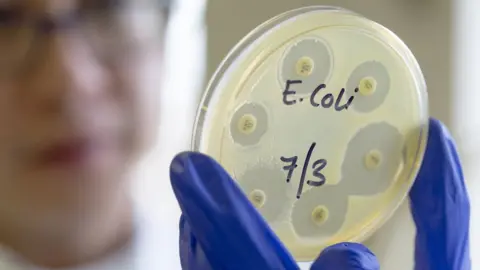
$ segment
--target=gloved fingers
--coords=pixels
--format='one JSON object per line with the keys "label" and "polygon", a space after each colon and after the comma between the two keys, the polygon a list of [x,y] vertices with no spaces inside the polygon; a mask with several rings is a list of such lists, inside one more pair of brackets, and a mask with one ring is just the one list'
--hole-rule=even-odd
{"label": "gloved fingers", "polygon": [[170,169],[171,183],[185,220],[195,238],[213,269],[298,269],[297,264],[236,184],[220,165],[211,158],[201,153],[189,152],[179,153],[173,160]]}
{"label": "gloved fingers", "polygon": [[368,248],[361,244],[355,243],[338,243],[340,244],[333,245],[323,250],[322,252],[310,268],[312,270],[379,270],[380,268],[377,258]]}
{"label": "gloved fingers", "polygon": [[415,255],[416,269],[426,270],[459,269],[470,269],[469,244],[469,234],[470,204],[458,155],[453,140],[445,126],[437,120],[433,119],[430,122],[428,140],[425,155],[417,178],[410,192],[411,211],[417,230]]}
{"label": "gloved fingers", "polygon": [[187,269],[196,270],[209,270],[214,269],[210,264],[205,255],[195,236],[191,233],[191,229],[183,214],[182,214],[180,219],[179,226],[180,235],[179,240],[180,258],[182,269],[189,270]]}

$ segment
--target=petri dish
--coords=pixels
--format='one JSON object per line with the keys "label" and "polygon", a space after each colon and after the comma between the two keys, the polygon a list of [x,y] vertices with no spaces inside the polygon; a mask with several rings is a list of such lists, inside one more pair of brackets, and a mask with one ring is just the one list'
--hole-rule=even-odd
{"label": "petri dish", "polygon": [[286,12],[271,19],[254,29],[231,50],[212,78],[200,104],[194,128],[191,148],[214,157],[232,176],[259,212],[298,261],[313,261],[326,246],[345,241],[362,242],[378,229],[395,211],[405,198],[414,181],[422,160],[426,144],[428,128],[428,103],[425,79],[414,56],[400,38],[383,26],[351,11],[336,7],[312,6]]}

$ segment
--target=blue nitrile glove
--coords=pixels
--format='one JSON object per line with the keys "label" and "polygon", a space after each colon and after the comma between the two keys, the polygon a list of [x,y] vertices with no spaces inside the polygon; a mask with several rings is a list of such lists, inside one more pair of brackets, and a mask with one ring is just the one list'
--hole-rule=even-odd
{"label": "blue nitrile glove", "polygon": [[453,141],[446,128],[437,120],[431,119],[430,123],[427,147],[424,159],[419,173],[410,193],[411,211],[417,230],[415,246],[415,270],[471,270],[469,248],[469,232],[470,210],[469,200],[458,155]]}
{"label": "blue nitrile glove", "polygon": [[[293,270],[299,269],[295,261],[266,223],[236,184],[218,163],[203,154],[191,152],[178,154],[171,163],[170,172],[172,186],[183,214],[180,220],[180,257],[183,270]],[[314,270],[379,270],[379,264],[375,257],[367,248],[360,244],[348,243],[341,243],[325,249],[310,268]]]}

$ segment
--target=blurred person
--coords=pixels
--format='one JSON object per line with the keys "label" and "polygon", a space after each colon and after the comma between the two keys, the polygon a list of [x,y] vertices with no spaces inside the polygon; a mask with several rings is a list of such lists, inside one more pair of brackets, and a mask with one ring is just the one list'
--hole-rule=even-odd
{"label": "blurred person", "polygon": [[147,240],[137,245],[145,226],[137,217],[129,190],[130,175],[136,161],[155,139],[159,112],[158,101],[162,76],[165,26],[168,18],[168,8],[162,0],[134,0],[116,1],[104,0],[1,0],[0,5],[0,245],[4,247],[0,257],[0,269],[33,269],[37,266],[55,269],[65,267],[85,265],[86,269],[160,269],[171,264],[178,264],[178,252],[154,254],[144,246],[158,243],[154,233],[148,233]]}
{"label": "blurred person", "polygon": [[[80,270],[123,269],[190,269],[298,269],[297,264],[224,170],[210,158],[198,153],[180,153],[171,163],[171,182],[183,214],[180,220],[180,259],[177,250],[157,227],[148,227],[137,214],[130,194],[131,171],[145,151],[153,144],[159,113],[158,102],[162,81],[164,30],[167,15],[159,0],[1,0],[0,5],[0,246],[4,247],[0,259],[0,269],[73,269]],[[412,208],[417,227],[417,269],[468,269],[468,229],[469,207],[460,167],[451,141],[440,123],[434,121],[424,164],[411,194]],[[380,269],[375,256],[361,244],[341,243],[326,249],[312,265],[312,269]],[[420,205],[418,201],[426,195],[433,203]],[[455,219],[447,219],[447,214],[454,214]]]}

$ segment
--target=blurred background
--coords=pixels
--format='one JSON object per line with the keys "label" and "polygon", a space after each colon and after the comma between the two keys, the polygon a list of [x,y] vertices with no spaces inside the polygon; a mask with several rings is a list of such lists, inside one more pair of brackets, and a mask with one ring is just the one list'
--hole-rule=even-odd
{"label": "blurred background", "polygon": [[[311,5],[334,5],[355,11],[385,26],[394,32],[410,47],[420,64],[427,82],[431,116],[440,119],[450,128],[459,148],[472,204],[471,238],[472,242],[471,254],[480,254],[480,203],[477,198],[480,194],[480,106],[475,105],[480,99],[480,26],[480,0],[305,0],[301,1],[278,0],[180,0],[173,5],[169,30],[167,68],[167,78],[164,88],[162,123],[162,131],[158,146],[144,163],[140,175],[146,180],[136,187],[140,201],[147,211],[156,213],[159,220],[167,220],[173,235],[177,234],[179,211],[170,188],[168,177],[168,164],[175,153],[189,148],[189,141],[197,104],[208,80],[226,54],[241,38],[258,25],[271,17],[290,9]],[[385,226],[366,243],[379,258],[383,270],[412,269],[414,229],[406,202]],[[480,269],[480,261],[473,256],[474,269]],[[176,241],[171,248],[178,248]]]}

